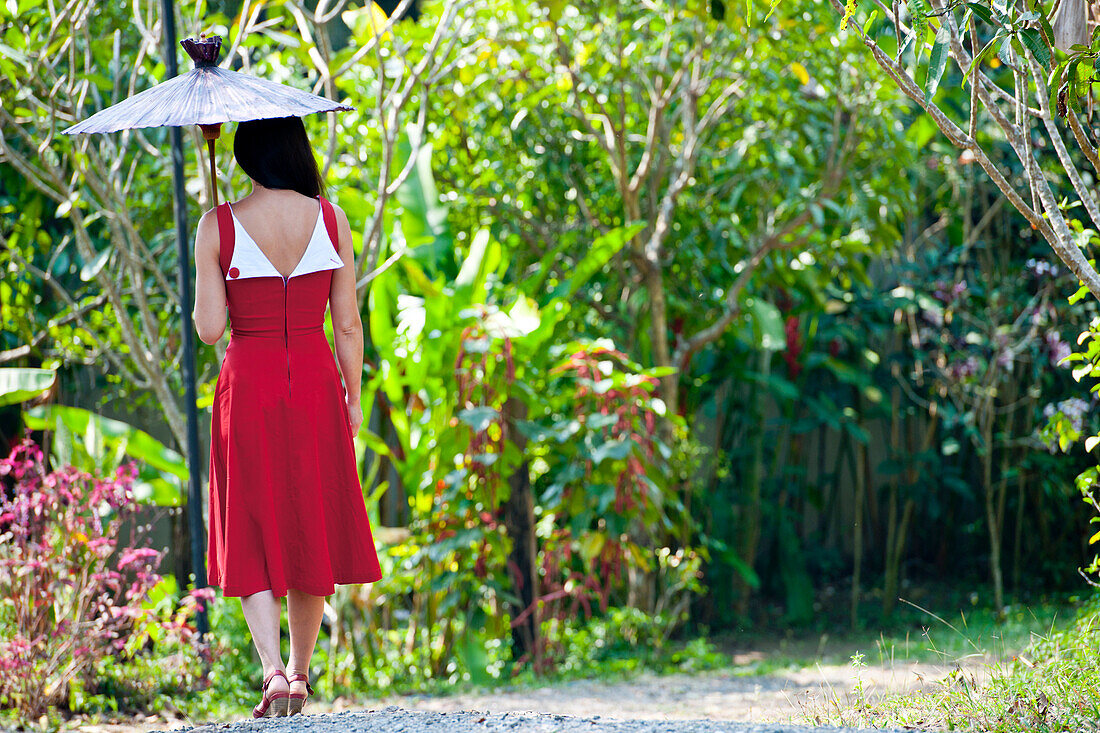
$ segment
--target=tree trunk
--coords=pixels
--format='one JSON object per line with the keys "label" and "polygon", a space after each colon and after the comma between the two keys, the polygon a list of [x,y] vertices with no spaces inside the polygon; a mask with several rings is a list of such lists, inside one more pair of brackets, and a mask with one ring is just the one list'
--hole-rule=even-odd
{"label": "tree trunk", "polygon": [[[649,298],[653,355],[653,364],[658,367],[679,366],[672,364],[672,358],[668,335],[667,311],[666,296],[663,283],[663,274],[658,263],[649,263],[645,270],[645,285]],[[661,396],[665,403],[669,415],[676,415],[680,410],[678,387],[680,373],[674,373],[661,377]],[[671,436],[671,422],[662,420],[663,438]]]}
{"label": "tree trunk", "polygon": [[897,527],[896,536],[887,548],[887,565],[885,575],[883,595],[883,618],[890,618],[896,605],[898,588],[900,576],[900,566],[906,543],[908,530],[916,505],[915,501],[910,498],[905,503],[900,520]]}
{"label": "tree trunk", "polygon": [[[534,662],[538,647],[538,616],[534,608],[537,597],[537,544],[535,532],[534,503],[528,463],[525,459],[509,479],[510,495],[503,508],[505,526],[512,543],[508,561],[513,574],[515,601],[508,601],[508,612],[513,620],[530,609],[524,620],[512,628],[513,660],[529,655]],[[522,432],[513,429],[515,422],[526,418],[526,404],[510,396],[503,406],[504,420],[509,438],[521,453],[525,450],[526,438]]]}
{"label": "tree trunk", "polygon": [[[853,510],[853,572],[850,605],[850,622],[852,629],[858,628],[858,620],[863,552],[863,527],[862,522],[865,498],[867,494],[866,445],[857,441],[855,445],[855,494]],[[862,413],[862,406],[857,394],[857,413]]]}
{"label": "tree trunk", "polygon": [[987,404],[985,409],[986,413],[983,417],[982,431],[985,448],[981,455],[982,467],[982,480],[985,497],[985,505],[990,545],[990,568],[993,585],[995,610],[998,617],[1002,614],[1004,606],[1000,532],[995,504],[995,491],[992,479],[993,452],[992,447],[992,420],[993,404]]}
{"label": "tree trunk", "polygon": [[[895,553],[899,531],[899,521],[897,510],[900,477],[901,473],[895,465],[888,482],[887,515],[887,528],[884,546],[885,553],[884,560],[883,601],[882,611],[883,617],[888,619],[894,610],[896,589],[898,584],[897,572],[900,562]],[[890,456],[896,460],[902,455],[900,418],[900,396],[898,387],[891,391],[890,444]]]}
{"label": "tree trunk", "polygon": [[[761,388],[751,387],[750,419],[756,422],[757,427],[752,438],[752,457],[745,480],[745,487],[748,495],[741,529],[742,539],[740,550],[740,558],[749,569],[755,565],[761,533],[762,510],[763,456],[766,422],[761,403]],[[737,599],[738,614],[743,616],[747,611],[751,587],[745,578],[739,573],[734,575],[734,594]],[[759,353],[761,365],[760,370],[762,377],[766,379],[770,366],[771,352],[762,349]]]}
{"label": "tree trunk", "polygon": [[173,568],[179,587],[183,588],[188,585],[190,576],[193,571],[190,548],[190,529],[185,507],[172,510],[170,515],[173,547],[177,550],[173,553],[174,559]]}
{"label": "tree trunk", "polygon": [[[1021,565],[1024,518],[1027,501],[1025,472],[1021,469],[1017,475],[1017,485],[1018,503],[1016,513],[1013,568],[1013,589],[1018,594],[1020,590]],[[1031,400],[1027,400],[1024,407],[1025,421],[1024,435],[1030,435],[1033,428],[1032,422],[1033,408]]]}

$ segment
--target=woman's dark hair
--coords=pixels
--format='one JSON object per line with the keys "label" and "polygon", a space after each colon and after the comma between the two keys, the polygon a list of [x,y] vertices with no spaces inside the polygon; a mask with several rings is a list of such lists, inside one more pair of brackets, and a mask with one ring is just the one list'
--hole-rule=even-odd
{"label": "woman's dark hair", "polygon": [[324,194],[325,187],[302,121],[300,117],[293,116],[239,122],[234,137],[234,155],[239,166],[253,179],[266,188],[294,190],[306,196],[313,197]]}

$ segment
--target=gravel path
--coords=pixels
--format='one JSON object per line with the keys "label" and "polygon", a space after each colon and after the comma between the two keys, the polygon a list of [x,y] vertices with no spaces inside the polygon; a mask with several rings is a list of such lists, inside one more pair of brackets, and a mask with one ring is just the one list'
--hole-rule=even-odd
{"label": "gravel path", "polygon": [[[644,673],[620,680],[578,680],[541,686],[476,690],[440,695],[410,695],[355,699],[310,699],[304,716],[266,721],[237,720],[211,723],[181,719],[166,711],[123,723],[85,721],[82,733],[148,733],[152,731],[277,731],[290,729],[320,733],[337,733],[345,730],[366,733],[619,733],[800,733],[853,730],[849,728],[806,727],[803,722],[830,718],[824,713],[851,706],[856,677],[851,665],[821,664],[772,671],[765,675],[750,675],[752,664],[763,659],[763,655],[734,656],[734,667],[704,673],[660,675]],[[898,661],[864,667],[858,675],[866,698],[929,690],[955,666]],[[980,665],[967,671],[981,676]]]}
{"label": "gravel path", "polygon": [[[456,712],[464,710],[485,710],[493,712],[540,712],[582,717],[597,715],[607,718],[643,720],[692,720],[705,719],[746,723],[785,723],[813,718],[836,701],[850,703],[856,679],[850,665],[818,665],[777,671],[764,675],[751,675],[736,669],[690,674],[657,675],[647,672],[623,681],[579,680],[540,687],[452,693],[444,696],[410,695],[371,701],[334,701],[333,710],[391,706],[434,712]],[[951,669],[938,665],[898,662],[892,665],[868,666],[859,673],[866,697],[872,698],[894,693],[911,693],[929,689]]]}
{"label": "gravel path", "polygon": [[726,721],[696,720],[657,721],[604,719],[598,716],[584,718],[542,713],[436,712],[412,711],[392,706],[378,711],[352,711],[288,718],[211,725],[180,729],[194,733],[241,733],[247,731],[298,731],[314,733],[475,733],[815,733],[842,733],[856,730],[849,728],[800,727],[775,723],[737,723]]}
{"label": "gravel path", "polygon": [[[249,720],[184,727],[161,720],[142,728],[197,733],[292,730],[313,733],[600,733],[837,733],[856,729],[800,725],[798,721],[812,719],[832,702],[849,703],[855,678],[849,665],[828,665],[774,672],[765,676],[739,674],[734,670],[660,676],[647,673],[622,681],[580,680],[534,688],[502,689],[437,696],[409,695],[384,699],[319,701],[308,703],[307,715],[291,719]],[[944,666],[899,662],[893,665],[867,667],[859,674],[867,696],[924,690],[949,670]],[[136,728],[108,726],[94,729],[94,733],[132,733]]]}

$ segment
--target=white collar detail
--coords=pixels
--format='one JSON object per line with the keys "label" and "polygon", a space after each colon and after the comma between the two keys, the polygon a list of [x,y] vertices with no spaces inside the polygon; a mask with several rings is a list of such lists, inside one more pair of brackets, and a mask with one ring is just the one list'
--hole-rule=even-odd
{"label": "white collar detail", "polygon": [[[230,206],[235,234],[235,246],[229,269],[224,278],[228,281],[265,277],[283,277],[269,260],[233,213]],[[287,279],[320,271],[338,269],[344,265],[327,233],[323,218],[323,214],[319,211],[315,227],[302,257]]]}

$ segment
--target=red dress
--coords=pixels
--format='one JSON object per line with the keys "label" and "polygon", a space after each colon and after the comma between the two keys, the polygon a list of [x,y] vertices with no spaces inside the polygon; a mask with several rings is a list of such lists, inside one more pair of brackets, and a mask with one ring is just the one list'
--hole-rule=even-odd
{"label": "red dress", "polygon": [[335,585],[379,581],[381,574],[356,468],[350,422],[336,361],[323,329],[333,271],[344,265],[338,255],[335,216],[331,205],[322,198],[316,225],[303,257],[290,276],[284,279],[237,220],[228,204],[219,205],[220,264],[225,278],[231,336],[216,385],[211,430],[208,565],[209,583],[222,588],[224,596],[245,596],[268,589],[281,598],[290,587],[315,595],[333,594]]}

